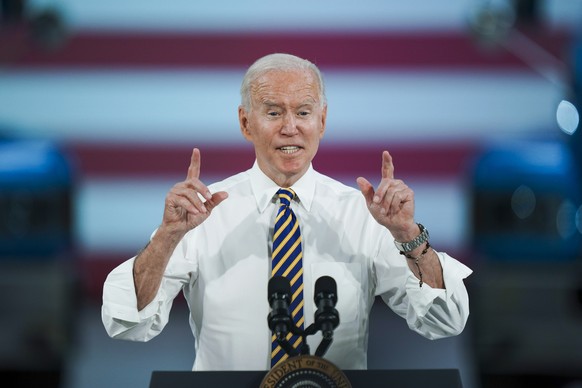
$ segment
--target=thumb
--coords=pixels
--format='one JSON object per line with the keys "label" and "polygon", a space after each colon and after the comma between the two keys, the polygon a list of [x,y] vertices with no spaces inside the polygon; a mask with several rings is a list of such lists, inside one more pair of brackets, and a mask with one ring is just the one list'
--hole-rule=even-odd
{"label": "thumb", "polygon": [[356,181],[365,199],[368,206],[370,206],[372,202],[374,194],[375,194],[374,189],[371,183],[366,179],[362,177],[358,177]]}
{"label": "thumb", "polygon": [[205,202],[205,205],[208,211],[210,211],[220,204],[221,202],[227,198],[228,198],[228,193],[224,191],[213,193],[211,198]]}

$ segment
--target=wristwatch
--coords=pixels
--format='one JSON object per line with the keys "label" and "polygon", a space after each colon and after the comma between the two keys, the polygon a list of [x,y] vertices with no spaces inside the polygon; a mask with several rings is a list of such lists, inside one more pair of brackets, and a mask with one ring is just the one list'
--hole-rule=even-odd
{"label": "wristwatch", "polygon": [[429,232],[422,224],[418,223],[419,228],[421,232],[417,237],[412,240],[408,242],[399,242],[394,239],[394,243],[399,251],[407,253],[412,251],[420,246],[424,243],[429,240]]}

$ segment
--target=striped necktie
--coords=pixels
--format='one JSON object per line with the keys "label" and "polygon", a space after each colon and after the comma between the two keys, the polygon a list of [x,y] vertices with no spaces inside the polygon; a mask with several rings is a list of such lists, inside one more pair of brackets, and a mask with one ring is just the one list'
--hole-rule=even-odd
{"label": "striped necktie", "polygon": [[[302,242],[298,220],[291,208],[290,204],[295,195],[294,191],[288,188],[286,189],[281,189],[277,192],[280,202],[280,206],[277,213],[274,230],[272,252],[272,276],[282,276],[289,279],[291,286],[291,295],[290,310],[293,321],[302,331],[304,327],[303,306],[303,287]],[[274,334],[272,340],[271,367],[275,366],[278,362],[285,360],[288,356],[284,350],[278,345]],[[287,339],[292,346],[297,349],[301,346],[302,338],[289,332]]]}

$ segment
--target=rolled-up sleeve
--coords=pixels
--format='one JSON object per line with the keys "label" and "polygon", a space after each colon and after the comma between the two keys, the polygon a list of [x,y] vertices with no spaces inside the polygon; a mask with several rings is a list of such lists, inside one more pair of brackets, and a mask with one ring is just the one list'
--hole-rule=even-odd
{"label": "rolled-up sleeve", "polygon": [[435,289],[425,284],[420,288],[418,280],[411,271],[406,283],[406,293],[410,302],[410,306],[407,310],[406,320],[411,329],[430,339],[436,339],[460,334],[464,328],[469,315],[469,305],[468,294],[463,280],[473,272],[468,267],[444,253],[437,252],[443,271],[445,289]]}
{"label": "rolled-up sleeve", "polygon": [[377,258],[375,263],[376,285],[376,295],[380,295],[385,303],[395,312],[406,320],[409,328],[429,339],[437,339],[460,334],[465,327],[469,314],[469,300],[464,281],[472,272],[468,267],[445,253],[437,252],[442,267],[445,286],[445,289],[435,289],[425,283],[421,287],[417,278],[396,250],[390,248],[382,250],[384,258]]}
{"label": "rolled-up sleeve", "polygon": [[174,252],[165,271],[160,287],[154,299],[144,308],[139,312],[137,308],[137,300],[133,275],[134,257],[122,263],[110,272],[105,281],[103,291],[103,301],[101,313],[103,325],[110,337],[135,341],[147,341],[158,335],[168,322],[173,300],[181,290],[184,284],[189,281],[191,274],[191,266],[187,265],[184,259],[184,250],[183,243],[180,243]]}

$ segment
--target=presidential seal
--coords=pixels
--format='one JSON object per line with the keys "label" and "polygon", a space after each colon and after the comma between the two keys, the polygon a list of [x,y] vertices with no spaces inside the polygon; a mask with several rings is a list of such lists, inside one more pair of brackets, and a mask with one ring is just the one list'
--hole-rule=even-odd
{"label": "presidential seal", "polygon": [[300,355],[302,356],[291,357],[272,368],[263,379],[260,386],[262,388],[352,388],[351,384],[343,372],[332,363],[320,357],[308,355]]}

